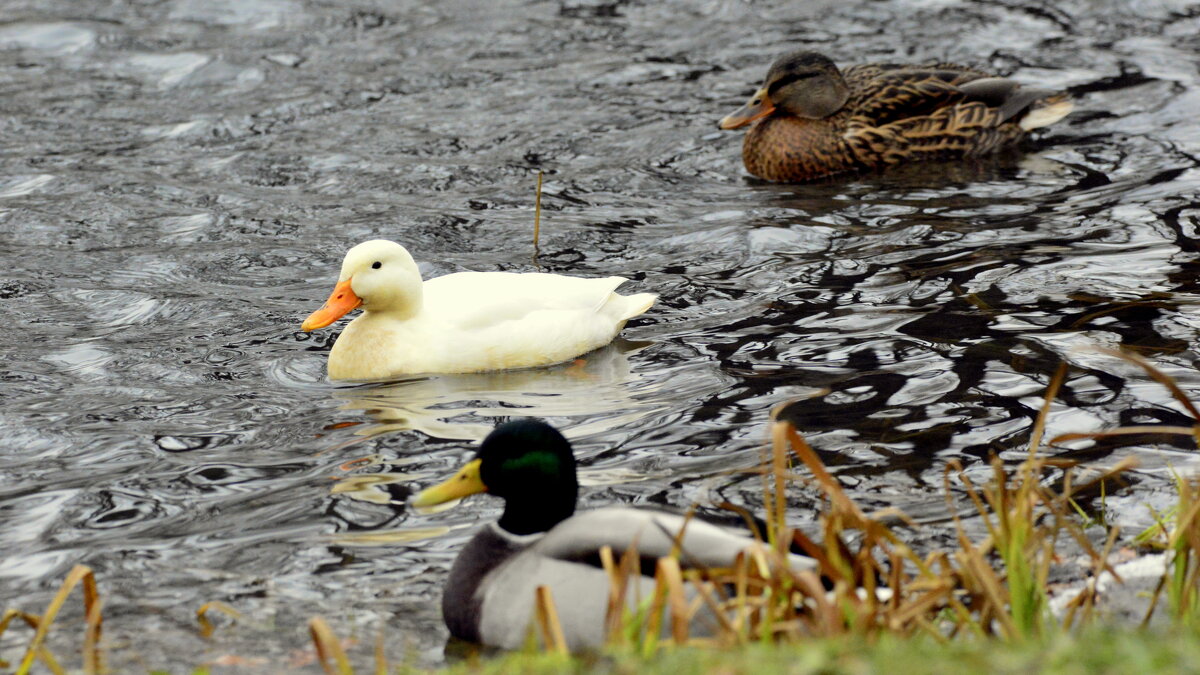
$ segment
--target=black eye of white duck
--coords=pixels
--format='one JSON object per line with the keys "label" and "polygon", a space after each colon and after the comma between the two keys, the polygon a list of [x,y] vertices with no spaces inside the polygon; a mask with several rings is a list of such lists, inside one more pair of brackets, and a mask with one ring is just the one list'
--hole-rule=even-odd
{"label": "black eye of white duck", "polygon": [[372,269],[380,269],[382,265],[381,261],[377,261],[372,264]]}

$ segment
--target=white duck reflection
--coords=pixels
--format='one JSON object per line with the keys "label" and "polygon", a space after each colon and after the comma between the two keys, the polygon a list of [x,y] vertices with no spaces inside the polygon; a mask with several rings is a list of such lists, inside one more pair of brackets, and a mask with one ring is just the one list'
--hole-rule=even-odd
{"label": "white duck reflection", "polygon": [[661,399],[647,395],[660,388],[643,374],[632,371],[628,356],[652,344],[618,339],[611,344],[566,363],[550,367],[469,374],[432,375],[386,383],[338,390],[334,395],[346,401],[339,409],[364,411],[377,421],[355,431],[358,436],[370,436],[398,430],[416,430],[436,438],[473,441],[482,440],[495,426],[488,418],[587,416],[589,421],[572,429],[572,435],[576,436],[624,425],[659,410],[662,406]]}

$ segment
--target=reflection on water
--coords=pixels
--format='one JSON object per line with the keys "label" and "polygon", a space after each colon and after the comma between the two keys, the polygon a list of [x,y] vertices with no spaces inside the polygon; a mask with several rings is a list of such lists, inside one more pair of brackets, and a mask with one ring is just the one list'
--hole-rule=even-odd
{"label": "reflection on water", "polygon": [[587,417],[587,423],[571,427],[572,434],[584,434],[622,427],[666,408],[666,403],[658,394],[661,386],[631,369],[629,357],[651,344],[646,342],[638,343],[619,338],[611,344],[565,364],[544,368],[471,374],[433,375],[380,385],[361,386],[334,391],[335,397],[346,401],[338,409],[364,412],[375,422],[356,428],[355,435],[370,436],[387,432],[415,430],[437,438],[480,442],[496,424],[495,418],[536,417]]}
{"label": "reflection on water", "polygon": [[[757,464],[769,411],[780,405],[866,509],[898,506],[930,523],[947,514],[941,472],[950,458],[985,473],[984,457],[1020,458],[1049,375],[1062,360],[1073,366],[1050,414],[1048,434],[1141,423],[1187,424],[1181,408],[1139,371],[1081,347],[1118,344],[1145,355],[1197,396],[1199,127],[1195,124],[1200,18],[1169,3],[1066,0],[1051,7],[1008,0],[705,3],[683,2],[314,3],[307,0],[167,0],[151,3],[13,1],[0,31],[0,90],[6,103],[0,157],[0,341],[0,600],[37,612],[74,563],[96,568],[106,609],[115,670],[186,669],[233,653],[287,664],[311,615],[326,615],[340,635],[388,633],[389,658],[439,662],[444,635],[435,602],[451,559],[479,521],[497,516],[498,501],[482,496],[440,513],[412,513],[403,504],[412,492],[450,474],[497,420],[535,414],[561,425],[578,450],[584,507],[622,501],[680,506],[724,500],[758,504]],[[662,300],[623,331],[630,341],[551,369],[342,387],[323,378],[331,336],[298,332],[299,321],[327,295],[328,274],[350,245],[376,236],[404,242],[430,276],[471,269],[627,276]],[[717,133],[714,119],[740,103],[776,54],[795,46],[819,48],[839,61],[953,59],[1073,94],[1077,111],[1017,153],[975,162],[921,165],[804,185],[767,185],[744,176],[738,134]],[[1130,455],[1143,463],[1128,487],[1091,506],[1136,533],[1172,494],[1170,472],[1191,457],[1180,438],[1127,437],[1055,449],[1061,457],[1097,467]],[[194,610],[220,598],[247,618],[209,643],[194,638]],[[801,484],[788,493],[790,519],[811,526],[818,498]],[[530,261],[536,172],[545,172],[540,256]],[[912,533],[915,547],[938,545],[946,530],[930,526]],[[0,640],[0,660],[20,658],[12,631]],[[81,619],[72,603],[56,627]],[[51,635],[74,648],[77,632]]]}

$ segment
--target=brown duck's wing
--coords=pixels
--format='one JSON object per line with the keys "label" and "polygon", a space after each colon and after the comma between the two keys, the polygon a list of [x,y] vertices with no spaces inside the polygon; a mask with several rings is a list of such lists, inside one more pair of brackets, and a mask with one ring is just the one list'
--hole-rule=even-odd
{"label": "brown duck's wing", "polygon": [[964,101],[965,95],[959,88],[936,77],[917,79],[901,75],[892,75],[875,78],[872,82],[875,94],[861,100],[855,108],[850,109],[848,124],[875,127],[879,127],[901,120],[929,115],[940,109]]}
{"label": "brown duck's wing", "polygon": [[902,119],[932,114],[936,110],[970,99],[970,94],[959,87],[973,81],[989,77],[984,73],[952,64],[939,63],[920,66],[893,64],[872,64],[849,68],[844,75],[851,90],[851,97],[846,107],[850,123],[877,127]]}
{"label": "brown duck's wing", "polygon": [[904,119],[877,127],[852,125],[844,137],[860,160],[873,165],[887,165],[907,161],[983,155],[999,149],[1016,141],[1024,132],[1018,125],[1002,123],[998,109],[978,101],[967,101],[942,108],[929,115]]}

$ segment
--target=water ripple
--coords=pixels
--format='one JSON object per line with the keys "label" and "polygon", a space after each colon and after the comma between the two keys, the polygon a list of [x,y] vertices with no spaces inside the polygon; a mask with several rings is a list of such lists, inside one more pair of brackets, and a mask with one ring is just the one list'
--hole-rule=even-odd
{"label": "water ripple", "polygon": [[[424,664],[440,660],[442,630],[434,602],[449,562],[477,522],[495,517],[500,505],[483,497],[435,515],[408,512],[404,499],[470,457],[472,444],[500,419],[537,414],[561,426],[579,451],[583,504],[758,502],[760,455],[771,410],[797,425],[854,496],[870,508],[900,507],[931,523],[948,517],[941,474],[951,458],[983,477],[990,456],[1019,462],[1049,376],[1063,360],[1073,366],[1047,420],[1050,434],[1134,423],[1188,423],[1177,403],[1136,369],[1089,348],[1121,345],[1147,356],[1195,396],[1200,216],[1196,76],[1197,19],[1166,4],[1079,0],[1031,11],[1018,2],[668,3],[437,4],[320,4],[299,0],[170,0],[160,3],[92,4],[0,25],[0,86],[6,105],[0,190],[0,299],[7,311],[0,362],[0,551],[0,596],[43,607],[59,579],[78,561],[98,570],[114,640],[147,645],[137,665],[113,662],[115,670],[205,662],[190,627],[199,604],[221,598],[263,625],[300,625],[312,615],[384,622],[416,640]],[[956,59],[1073,93],[1078,111],[1011,155],[784,187],[747,179],[739,157],[741,136],[715,132],[715,119],[742,102],[768,62],[788,44],[819,47],[838,59]],[[298,323],[326,297],[346,247],[374,236],[401,240],[430,276],[474,268],[625,276],[662,300],[629,325],[620,344],[551,369],[353,385],[326,382],[325,361],[338,329],[303,334]],[[1142,466],[1105,504],[1113,522],[1145,522],[1139,503],[1170,490],[1172,469],[1195,470],[1175,438],[1130,438],[1056,448],[1061,458],[1095,465],[1135,456]],[[221,646],[284,661],[289,646],[247,624]],[[820,498],[799,483],[787,495],[790,518],[810,527]],[[539,170],[545,175],[539,257],[532,259],[533,190]],[[942,529],[914,532],[914,546],[936,545]]]}

